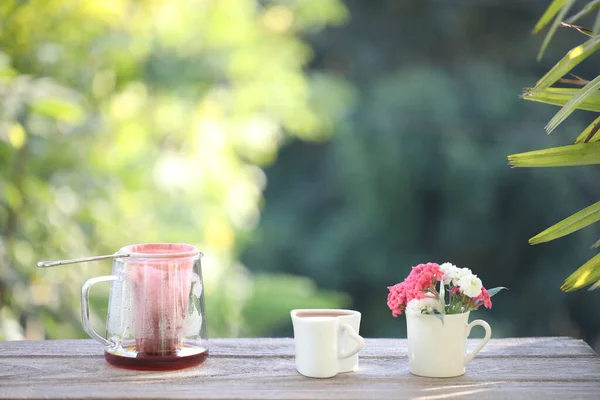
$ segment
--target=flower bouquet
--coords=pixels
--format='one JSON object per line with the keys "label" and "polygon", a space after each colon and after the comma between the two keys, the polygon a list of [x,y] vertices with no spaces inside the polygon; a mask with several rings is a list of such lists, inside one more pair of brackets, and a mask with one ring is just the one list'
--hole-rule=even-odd
{"label": "flower bouquet", "polygon": [[[465,374],[465,367],[485,345],[491,336],[491,327],[484,321],[478,320],[468,323],[470,311],[476,310],[482,305],[488,309],[492,307],[491,298],[505,287],[499,287],[488,290],[484,288],[480,279],[467,268],[459,268],[449,262],[439,265],[434,263],[416,265],[404,281],[388,288],[389,292],[387,304],[394,317],[406,313],[410,372],[417,375],[433,377],[450,377]],[[482,326],[486,332],[485,337],[473,352],[466,354],[466,340],[472,328],[477,325]]]}

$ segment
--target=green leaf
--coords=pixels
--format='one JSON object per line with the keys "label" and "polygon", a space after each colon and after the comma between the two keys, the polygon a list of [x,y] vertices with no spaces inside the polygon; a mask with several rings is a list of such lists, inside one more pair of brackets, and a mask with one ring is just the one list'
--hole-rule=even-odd
{"label": "green leaf", "polygon": [[600,253],[599,253],[583,265],[568,277],[561,286],[561,290],[568,292],[580,289],[584,287],[600,280]]}
{"label": "green leaf", "polygon": [[585,5],[579,12],[571,17],[565,21],[569,24],[573,24],[574,23],[583,17],[584,17],[593,11],[600,6],[600,0],[594,0]]}
{"label": "green leaf", "polygon": [[593,94],[597,95],[600,88],[600,75],[591,81],[584,87],[565,104],[562,109],[558,111],[545,128],[548,134],[552,132],[556,127],[572,114],[585,99],[589,95]]}
{"label": "green leaf", "polygon": [[598,281],[593,285],[589,288],[590,291],[598,289],[600,286],[600,280]]}
{"label": "green leaf", "polygon": [[[547,88],[542,91],[533,92],[533,89],[527,88],[521,97],[526,100],[560,106],[564,106],[572,97],[578,93],[581,89],[571,88]],[[600,93],[592,93],[591,95],[585,98],[578,108],[582,110],[600,112]]]}
{"label": "green leaf", "polygon": [[74,123],[79,122],[84,118],[84,111],[81,106],[70,101],[58,98],[46,98],[36,102],[31,105],[31,108],[34,113],[52,118],[61,121]]}
{"label": "green leaf", "polygon": [[[543,22],[542,27],[548,23],[543,21],[546,15],[557,14],[543,42],[539,52],[538,51],[537,60],[539,61],[541,60],[550,42],[562,20],[566,17],[567,14],[574,4],[576,0],[555,0],[549,7],[540,20],[534,29],[534,33],[536,28],[540,25],[540,22]],[[563,3],[559,6],[555,6],[558,12],[550,9],[557,3]]]}
{"label": "green leaf", "polygon": [[545,11],[541,18],[536,24],[533,30],[533,34],[536,34],[544,28],[561,9],[565,4],[567,0],[554,0]]}
{"label": "green leaf", "polygon": [[582,143],[566,146],[527,152],[508,156],[509,164],[515,167],[547,167],[570,166],[589,165],[600,164],[600,142]]}
{"label": "green leaf", "polygon": [[589,143],[594,142],[600,140],[600,134],[598,133],[600,130],[600,117],[598,117],[583,131],[580,134],[576,139],[574,143]]}
{"label": "green leaf", "polygon": [[488,289],[487,291],[490,297],[492,297],[502,290],[509,290],[508,288],[504,287],[496,287],[494,288]]}
{"label": "green leaf", "polygon": [[530,239],[529,243],[533,245],[550,241],[567,235],[594,223],[600,220],[600,201],[576,213],[556,224],[552,226]]}
{"label": "green leaf", "polygon": [[596,33],[596,34],[600,32],[600,12],[598,12],[596,16],[596,17],[592,30],[592,32]]}
{"label": "green leaf", "polygon": [[586,58],[600,48],[600,35],[591,38],[582,44],[572,49],[549,71],[538,81],[532,90],[537,92],[546,89],[556,82],[562,77],[568,73],[577,65]]}

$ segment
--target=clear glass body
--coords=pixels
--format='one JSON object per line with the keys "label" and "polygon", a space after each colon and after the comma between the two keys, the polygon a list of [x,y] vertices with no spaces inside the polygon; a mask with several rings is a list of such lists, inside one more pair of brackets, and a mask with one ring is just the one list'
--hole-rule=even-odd
{"label": "clear glass body", "polygon": [[94,279],[111,280],[108,309],[105,344],[105,357],[109,363],[121,367],[139,369],[174,369],[188,367],[202,363],[208,357],[208,349],[204,308],[203,285],[201,270],[201,254],[192,245],[158,243],[126,246],[121,251],[133,255],[114,259],[111,277],[102,277]]}

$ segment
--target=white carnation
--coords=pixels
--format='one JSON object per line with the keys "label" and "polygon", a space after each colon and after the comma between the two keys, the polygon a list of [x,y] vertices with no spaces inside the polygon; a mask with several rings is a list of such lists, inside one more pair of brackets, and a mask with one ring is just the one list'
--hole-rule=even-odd
{"label": "white carnation", "polygon": [[480,279],[476,275],[472,274],[468,274],[463,276],[458,280],[457,285],[459,287],[463,294],[471,298],[476,298],[481,294],[482,290],[482,283]]}
{"label": "white carnation", "polygon": [[459,268],[454,282],[453,282],[455,286],[457,286],[459,280],[466,276],[473,275],[471,270],[468,268]]}
{"label": "white carnation", "polygon": [[442,270],[443,274],[443,283],[446,285],[450,284],[454,278],[455,274],[458,269],[455,265],[448,262],[447,262],[440,265],[440,269]]}
{"label": "white carnation", "polygon": [[451,282],[454,286],[458,286],[458,281],[465,276],[473,274],[471,270],[467,268],[459,268],[452,264],[448,262],[441,264],[440,268],[444,274],[442,278],[445,285],[449,285]]}
{"label": "white carnation", "polygon": [[438,299],[431,297],[427,297],[422,299],[414,299],[410,301],[407,305],[405,312],[407,313],[415,313],[422,314],[420,313],[431,314],[435,314],[436,310],[439,313],[443,313],[444,307]]}

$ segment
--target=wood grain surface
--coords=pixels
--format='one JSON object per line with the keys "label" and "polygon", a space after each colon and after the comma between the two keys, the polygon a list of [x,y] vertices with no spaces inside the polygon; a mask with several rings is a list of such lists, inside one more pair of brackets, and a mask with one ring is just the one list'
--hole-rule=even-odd
{"label": "wood grain surface", "polygon": [[[90,340],[34,341],[0,342],[0,398],[178,398],[211,399],[391,399],[409,398],[423,400],[472,398],[487,399],[600,399],[600,358],[584,341],[567,338],[493,339],[467,368],[467,373],[461,378],[435,379],[412,376],[408,371],[407,344],[404,339],[366,339],[366,347],[360,354],[360,367],[358,371],[326,379],[308,379],[295,372],[293,339],[210,339],[209,358],[202,366],[171,372],[142,372],[114,368],[104,361],[102,345]],[[477,339],[468,340],[468,348],[476,347]]]}

